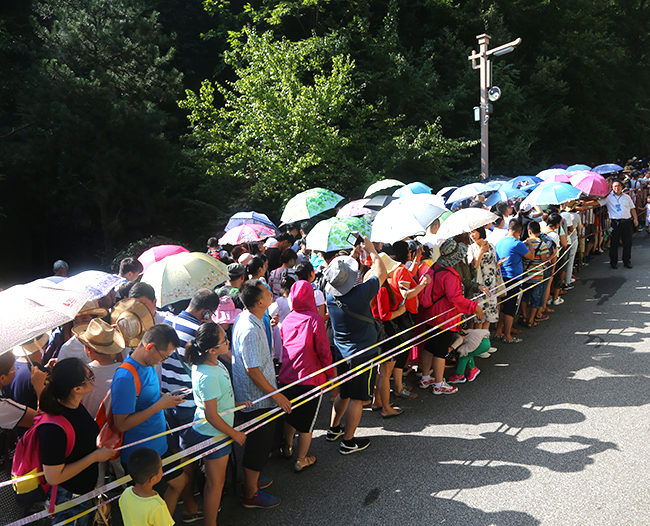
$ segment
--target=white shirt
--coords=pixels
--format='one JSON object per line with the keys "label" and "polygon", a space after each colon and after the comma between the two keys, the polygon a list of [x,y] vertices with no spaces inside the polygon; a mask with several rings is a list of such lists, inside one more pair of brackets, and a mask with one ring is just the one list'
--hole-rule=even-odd
{"label": "white shirt", "polygon": [[507,235],[508,231],[505,229],[495,227],[492,231],[487,232],[486,236],[486,240],[492,245],[496,245],[496,243],[502,239]]}
{"label": "white shirt", "polygon": [[635,207],[634,203],[628,194],[623,193],[618,197],[614,192],[610,192],[610,194],[604,199],[599,200],[599,204],[602,206],[607,206],[608,212],[610,219],[631,219],[631,212]]}
{"label": "white shirt", "polygon": [[23,417],[27,411],[27,407],[12,400],[7,398],[0,398],[0,428],[9,430],[14,429]]}

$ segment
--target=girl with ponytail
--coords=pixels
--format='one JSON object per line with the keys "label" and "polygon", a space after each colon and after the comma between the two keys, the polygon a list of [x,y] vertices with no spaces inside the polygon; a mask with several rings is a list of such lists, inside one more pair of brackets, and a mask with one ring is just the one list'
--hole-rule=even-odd
{"label": "girl with ponytail", "polygon": [[196,333],[195,339],[189,341],[185,348],[185,359],[192,367],[192,385],[194,397],[197,407],[193,421],[208,420],[193,426],[196,443],[202,442],[212,437],[217,437],[216,444],[210,444],[210,449],[222,444],[222,447],[204,458],[205,462],[206,483],[204,493],[204,525],[216,525],[218,512],[225,479],[228,457],[232,448],[229,442],[235,441],[242,446],[247,438],[245,434],[233,428],[234,418],[233,412],[222,417],[218,413],[235,408],[234,393],[228,371],[218,357],[229,352],[229,342],[222,328],[215,323],[209,322],[201,325]]}

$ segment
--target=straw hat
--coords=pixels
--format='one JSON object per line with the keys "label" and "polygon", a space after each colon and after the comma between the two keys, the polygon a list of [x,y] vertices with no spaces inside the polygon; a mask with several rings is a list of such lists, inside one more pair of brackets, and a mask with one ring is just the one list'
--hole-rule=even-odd
{"label": "straw hat", "polygon": [[47,344],[49,340],[50,334],[48,331],[26,342],[21,345],[15,346],[12,350],[13,354],[17,357],[22,356],[28,356],[40,352]]}
{"label": "straw hat", "polygon": [[397,268],[400,264],[385,253],[383,252],[379,254],[379,255],[385,266],[388,274],[389,274]]}
{"label": "straw hat", "polygon": [[77,316],[84,315],[90,315],[90,316],[103,318],[108,314],[107,310],[99,307],[97,301],[87,301],[82,308],[77,314]]}
{"label": "straw hat", "polygon": [[72,329],[76,337],[85,345],[91,348],[101,354],[113,355],[122,352],[125,347],[125,342],[120,332],[104,321],[100,318],[94,318],[87,326],[85,330],[81,330],[83,326],[77,326]]}
{"label": "straw hat", "polygon": [[142,338],[147,329],[154,325],[154,320],[149,310],[146,305],[137,299],[133,298],[130,298],[119,301],[113,308],[111,314],[111,323],[117,326],[125,341],[127,347],[135,347],[139,345]]}

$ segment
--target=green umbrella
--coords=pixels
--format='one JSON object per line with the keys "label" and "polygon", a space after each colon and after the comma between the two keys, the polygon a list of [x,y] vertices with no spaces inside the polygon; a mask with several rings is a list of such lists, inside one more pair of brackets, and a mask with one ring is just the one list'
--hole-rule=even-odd
{"label": "green umbrella", "polygon": [[359,233],[363,236],[369,236],[371,231],[370,225],[363,219],[356,217],[336,217],[319,222],[307,235],[307,249],[318,251],[326,252],[344,249],[351,249],[352,245],[348,240],[349,234],[354,231]]}
{"label": "green umbrella", "polygon": [[398,180],[394,179],[385,179],[374,183],[369,186],[364,195],[364,198],[371,196],[385,190],[403,186],[405,184]]}
{"label": "green umbrella", "polygon": [[321,188],[315,188],[302,192],[289,200],[283,212],[281,219],[282,224],[292,223],[309,219],[323,212],[334,208],[343,198],[343,197],[329,190]]}

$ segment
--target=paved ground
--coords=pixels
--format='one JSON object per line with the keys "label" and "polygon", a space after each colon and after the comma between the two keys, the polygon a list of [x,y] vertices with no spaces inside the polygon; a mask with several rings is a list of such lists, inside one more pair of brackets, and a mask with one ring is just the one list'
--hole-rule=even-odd
{"label": "paved ground", "polygon": [[398,418],[385,421],[376,413],[364,411],[359,434],[371,438],[370,449],[347,457],[338,454],[338,445],[327,442],[323,435],[330,408],[329,402],[323,405],[311,452],[318,457],[317,465],[300,475],[293,474],[292,463],[274,455],[265,472],[276,479],[269,492],[284,499],[280,507],[272,510],[245,510],[232,495],[224,501],[219,525],[327,525],[426,524],[498,526],[650,524],[647,444],[650,415],[650,366],[647,327],[650,309],[648,272],[650,240],[644,232],[634,237],[633,269],[610,270],[606,254],[599,257],[580,274],[580,280],[551,320],[524,332],[524,344],[502,345],[494,356],[479,363],[482,372],[474,383],[461,385],[458,395],[436,397],[415,387],[420,396],[417,400],[400,404],[408,410]]}

